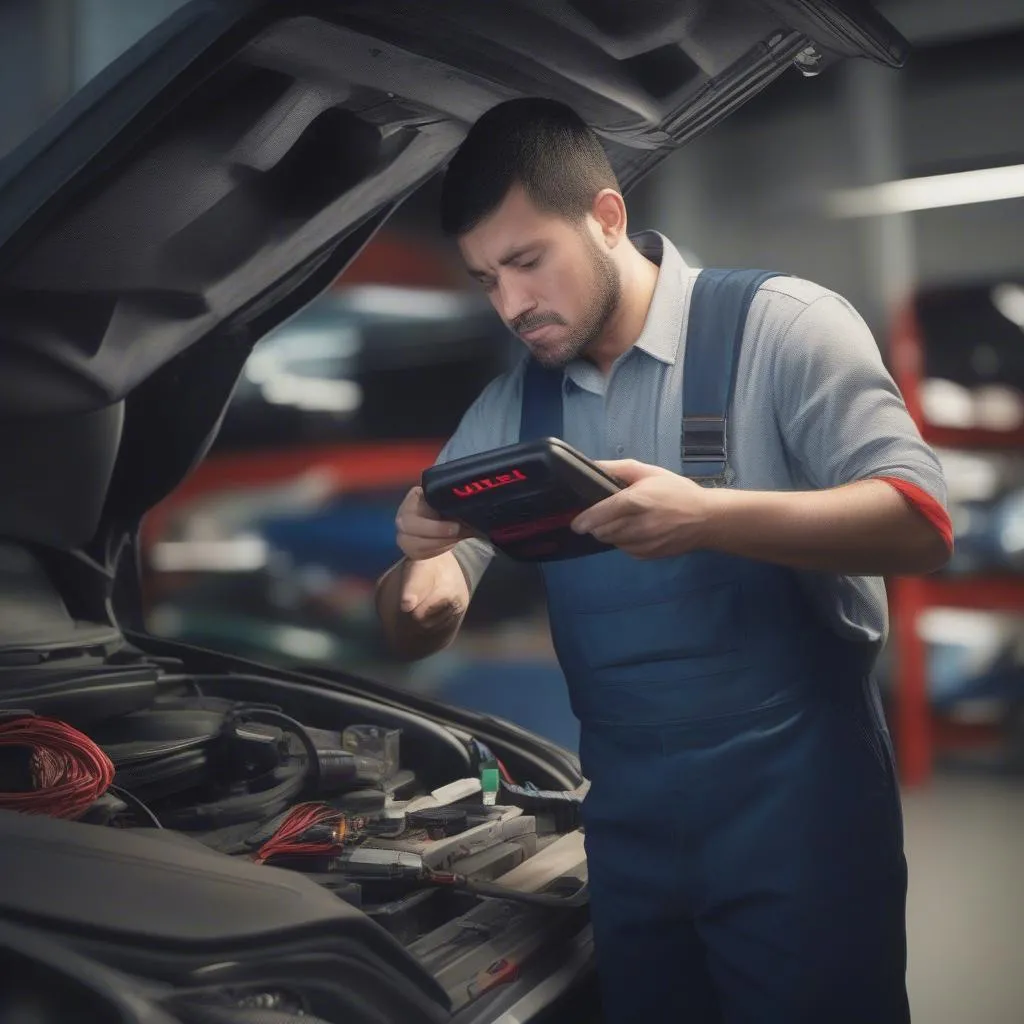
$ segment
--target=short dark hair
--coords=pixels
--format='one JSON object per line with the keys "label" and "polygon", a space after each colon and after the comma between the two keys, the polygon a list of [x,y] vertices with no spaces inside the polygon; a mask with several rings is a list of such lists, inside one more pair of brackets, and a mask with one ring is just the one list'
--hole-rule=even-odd
{"label": "short dark hair", "polygon": [[490,109],[474,124],[449,164],[443,182],[441,200],[441,226],[446,236],[462,236],[497,209],[513,186],[520,185],[538,209],[576,221],[586,215],[598,193],[605,188],[619,189],[618,180],[598,137],[575,111],[559,102],[541,98],[523,98],[504,102]]}

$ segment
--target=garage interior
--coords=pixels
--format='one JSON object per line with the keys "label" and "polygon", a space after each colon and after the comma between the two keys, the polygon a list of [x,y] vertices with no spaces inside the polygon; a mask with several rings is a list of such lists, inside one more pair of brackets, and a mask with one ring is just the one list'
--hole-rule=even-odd
{"label": "garage interior", "polygon": [[[902,777],[909,866],[909,983],[914,1020],[927,1024],[1019,1024],[1024,1017],[1024,983],[1019,945],[1024,921],[1024,457],[1024,3],[1018,0],[882,0],[876,6],[913,45],[906,67],[896,73],[864,62],[845,62],[812,79],[789,73],[719,126],[671,155],[628,197],[632,224],[662,231],[700,266],[764,266],[812,279],[846,296],[868,321],[924,435],[942,455],[958,554],[937,579],[889,581],[892,633],[879,670]],[[329,559],[317,555],[333,538],[317,513],[324,495],[308,463],[282,455],[283,445],[325,440],[284,418],[258,423],[240,406],[210,464],[148,522],[149,629],[162,635],[251,653],[249,633],[276,621],[275,647],[259,654],[286,663],[314,649],[320,662],[356,656],[360,667],[421,693],[497,713],[574,748],[576,737],[531,580],[511,572],[457,646],[413,668],[389,663],[366,635],[368,590],[347,549]],[[178,0],[0,0],[0,158],[107,64],[182,4]],[[370,315],[374,301],[415,303],[433,293],[453,351],[443,358],[466,368],[458,395],[469,394],[507,341],[487,322],[434,224],[438,186],[433,181],[405,205],[336,287],[354,290],[343,315]],[[439,439],[427,415],[383,407],[342,440],[402,442],[389,471],[366,486],[389,496]],[[241,615],[219,586],[262,526],[277,555],[251,608]],[[252,459],[267,451],[262,470],[246,483],[223,470],[240,451]],[[405,365],[400,344],[387,371],[417,375],[431,369]],[[339,640],[324,623],[333,616],[350,617],[351,632]],[[498,704],[480,692],[483,675],[504,695]],[[501,588],[521,585],[526,598],[505,601]],[[240,393],[266,385],[252,368]]]}

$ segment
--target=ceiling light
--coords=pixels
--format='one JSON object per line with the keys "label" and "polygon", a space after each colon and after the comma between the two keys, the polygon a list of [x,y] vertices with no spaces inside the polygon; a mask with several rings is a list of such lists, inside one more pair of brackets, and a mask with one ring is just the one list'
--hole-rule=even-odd
{"label": "ceiling light", "polygon": [[282,373],[264,382],[261,387],[264,398],[269,404],[291,406],[304,412],[349,415],[356,413],[363,404],[363,388],[355,381],[322,379]]}
{"label": "ceiling light", "polygon": [[336,654],[336,645],[328,635],[320,632],[293,626],[280,626],[271,630],[271,640],[281,652],[293,657],[317,661],[326,661]]}
{"label": "ceiling light", "polygon": [[1007,319],[1024,330],[1024,287],[1014,283],[1007,283],[996,286],[992,291],[992,301],[997,310]]}
{"label": "ceiling light", "polygon": [[166,541],[155,544],[150,557],[153,569],[160,573],[195,572],[249,573],[263,569],[267,562],[267,543],[256,535],[240,535],[229,540],[197,541]]}
{"label": "ceiling light", "polygon": [[1024,197],[1024,164],[1020,164],[903,180],[857,188],[838,190],[826,199],[826,208],[829,215],[838,218],[853,218],[886,215]]}
{"label": "ceiling light", "polygon": [[472,313],[481,305],[475,298],[462,293],[384,285],[374,285],[351,288],[341,293],[339,303],[347,312],[376,317],[445,321]]}

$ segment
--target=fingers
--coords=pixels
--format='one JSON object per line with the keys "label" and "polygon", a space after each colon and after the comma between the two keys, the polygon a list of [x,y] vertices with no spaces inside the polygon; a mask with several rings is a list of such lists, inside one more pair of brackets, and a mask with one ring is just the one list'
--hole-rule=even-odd
{"label": "fingers", "polygon": [[624,514],[590,526],[581,532],[588,533],[598,541],[615,547],[636,558],[658,557],[664,539],[658,534],[652,534],[650,523],[635,510],[629,509]]}
{"label": "fingers", "polygon": [[429,580],[419,580],[406,580],[400,597],[400,610],[419,625],[428,628],[438,627],[456,619],[461,615],[462,609],[460,603],[453,595],[440,591]]}
{"label": "fingers", "polygon": [[578,533],[596,533],[596,531],[607,527],[626,516],[634,512],[632,498],[625,492],[620,492],[602,500],[584,511],[571,522],[571,528]]}
{"label": "fingers", "polygon": [[461,524],[444,520],[427,504],[421,487],[414,487],[403,501],[396,516],[397,542],[404,554],[411,559],[427,559],[446,552],[462,539],[471,535]]}
{"label": "fingers", "polygon": [[621,546],[636,542],[641,539],[634,525],[627,520],[619,519],[614,521],[596,526],[589,531],[594,538],[604,543]]}
{"label": "fingers", "polygon": [[576,533],[590,533],[619,519],[648,511],[651,504],[647,488],[632,486],[651,477],[668,474],[669,471],[633,460],[615,460],[597,463],[600,468],[623,485],[624,489],[597,503],[579,515],[570,526]]}
{"label": "fingers", "polygon": [[436,598],[431,595],[427,598],[419,601],[413,608],[406,610],[404,599],[402,607],[405,614],[420,626],[429,629],[437,628],[457,620],[461,614],[461,609],[456,602],[449,598]]}

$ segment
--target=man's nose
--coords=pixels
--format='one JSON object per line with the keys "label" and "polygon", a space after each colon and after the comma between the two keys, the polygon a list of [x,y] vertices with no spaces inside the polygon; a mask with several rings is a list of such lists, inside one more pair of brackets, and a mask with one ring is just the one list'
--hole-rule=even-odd
{"label": "man's nose", "polygon": [[498,292],[499,313],[507,324],[512,324],[518,318],[535,308],[536,303],[529,291],[513,280],[507,278],[499,283]]}

